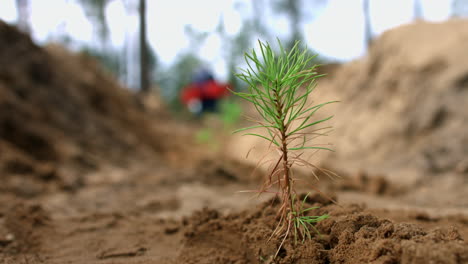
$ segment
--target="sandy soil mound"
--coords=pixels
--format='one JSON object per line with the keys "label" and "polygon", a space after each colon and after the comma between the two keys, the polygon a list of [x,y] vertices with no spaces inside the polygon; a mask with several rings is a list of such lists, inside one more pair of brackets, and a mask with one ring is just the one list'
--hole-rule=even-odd
{"label": "sandy soil mound", "polygon": [[319,90],[327,90],[342,101],[338,106],[335,118],[337,155],[347,160],[357,160],[361,164],[392,169],[408,167],[430,173],[442,173],[447,172],[468,173],[468,125],[468,108],[463,106],[468,105],[468,54],[464,45],[468,37],[468,21],[455,20],[441,24],[419,23],[404,26],[385,33],[373,44],[368,57],[342,67],[330,77]]}
{"label": "sandy soil mound", "polygon": [[415,187],[407,196],[419,204],[434,206],[467,206],[468,196],[468,109],[468,55],[464,44],[468,38],[468,21],[454,20],[442,24],[418,23],[404,26],[387,32],[374,43],[368,57],[343,66],[318,88],[324,97],[333,97],[343,101],[335,107],[336,117],[333,121],[336,130],[332,140],[335,144],[337,152],[330,156],[326,161],[341,170],[364,169],[372,174],[385,174],[393,183]]}
{"label": "sandy soil mound", "polygon": [[46,187],[42,182],[56,182],[58,187],[74,188],[84,184],[83,174],[110,164],[126,167],[130,159],[141,159],[145,156],[150,156],[164,148],[163,143],[157,137],[157,129],[148,122],[148,117],[136,97],[118,85],[118,83],[101,69],[94,60],[83,55],[73,55],[59,46],[51,46],[46,50],[35,45],[29,37],[19,32],[13,27],[0,21],[0,173],[12,176],[7,178],[3,177],[0,191],[11,191],[26,197],[41,193]]}
{"label": "sandy soil mound", "polygon": [[[334,131],[327,137],[317,139],[316,143],[333,143],[336,153],[322,152],[314,156],[311,161],[333,168],[342,175],[357,175],[364,172],[372,176],[383,176],[398,188],[412,190],[407,194],[413,202],[423,205],[438,206],[468,206],[468,107],[468,55],[465,44],[468,39],[468,21],[455,20],[437,24],[421,22],[407,25],[388,31],[375,41],[366,57],[341,66],[319,81],[319,85],[310,98],[316,103],[337,100],[341,102],[323,108],[316,114],[320,117],[335,115],[329,124],[334,125]],[[245,153],[254,145],[265,145],[261,140],[243,137],[233,139],[232,149],[237,149],[236,153]]]}

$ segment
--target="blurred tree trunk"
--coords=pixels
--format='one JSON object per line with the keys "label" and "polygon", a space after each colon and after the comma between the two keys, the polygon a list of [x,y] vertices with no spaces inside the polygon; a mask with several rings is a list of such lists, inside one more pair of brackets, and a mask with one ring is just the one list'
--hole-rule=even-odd
{"label": "blurred tree trunk", "polygon": [[101,52],[106,51],[108,47],[109,35],[110,34],[105,13],[105,9],[110,0],[79,0],[79,2],[82,6],[86,16],[89,18],[94,26],[94,36],[97,40],[100,46],[99,48]]}
{"label": "blurred tree trunk", "polygon": [[130,88],[136,90],[140,90],[141,83],[140,78],[141,73],[140,66],[141,66],[140,59],[140,50],[139,21],[140,17],[139,10],[139,0],[123,0],[124,5],[128,21],[129,22],[124,25],[125,29],[125,44],[124,49],[125,53],[124,60],[124,70],[122,74],[125,84]]}
{"label": "blurred tree trunk", "polygon": [[414,0],[413,4],[414,6],[413,11],[414,9],[414,19],[417,20],[423,19],[422,6],[422,4],[420,0]]}
{"label": "blurred tree trunk", "polygon": [[17,16],[18,17],[17,21],[17,25],[20,30],[26,33],[31,34],[31,29],[29,20],[30,16],[30,1],[28,0],[16,0]]}
{"label": "blurred tree trunk", "polygon": [[291,19],[291,29],[292,35],[290,40],[289,41],[288,46],[290,50],[293,47],[297,41],[301,41],[302,43],[302,39],[303,37],[300,28],[301,13],[300,8],[300,1],[294,0],[287,0],[288,12]]}
{"label": "blurred tree trunk", "polygon": [[257,33],[260,37],[262,39],[266,41],[269,41],[269,33],[266,25],[265,24],[265,16],[267,5],[264,0],[255,0],[253,1],[252,2],[252,6],[254,15],[252,19],[253,23],[252,22],[252,26]]}
{"label": "blurred tree trunk", "polygon": [[302,41],[303,37],[300,27],[300,23],[302,19],[302,15],[301,8],[303,8],[303,3],[299,0],[277,0],[273,2],[273,9],[278,13],[283,13],[287,15],[289,19],[290,23],[290,28],[291,36],[286,42],[285,49],[291,49],[295,45],[296,41]]}
{"label": "blurred tree trunk", "polygon": [[468,15],[468,2],[465,0],[453,0],[452,3],[452,17],[467,17]]}
{"label": "blurred tree trunk", "polygon": [[141,92],[148,93],[150,88],[149,86],[148,61],[148,53],[146,25],[146,0],[140,0],[139,5],[140,29],[139,33],[140,39],[140,86]]}
{"label": "blurred tree trunk", "polygon": [[370,15],[369,0],[363,0],[363,5],[364,25],[364,39],[366,46],[366,48],[369,48],[371,44],[372,40],[372,27]]}

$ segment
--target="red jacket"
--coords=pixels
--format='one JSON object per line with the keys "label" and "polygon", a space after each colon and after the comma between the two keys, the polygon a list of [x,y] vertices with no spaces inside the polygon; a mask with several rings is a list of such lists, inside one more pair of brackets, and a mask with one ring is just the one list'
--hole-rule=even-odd
{"label": "red jacket", "polygon": [[214,100],[222,98],[229,94],[228,85],[219,83],[214,80],[209,80],[198,84],[194,83],[190,84],[183,88],[182,92],[181,97],[182,102],[186,105],[192,100],[197,99],[201,101],[206,100]]}

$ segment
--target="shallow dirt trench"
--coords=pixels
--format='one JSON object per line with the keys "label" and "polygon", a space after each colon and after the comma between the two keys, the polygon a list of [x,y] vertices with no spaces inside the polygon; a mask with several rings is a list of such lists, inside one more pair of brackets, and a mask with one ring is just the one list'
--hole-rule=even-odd
{"label": "shallow dirt trench", "polygon": [[[255,183],[229,179],[221,180],[220,168],[215,165],[212,174],[202,181],[194,174],[171,168],[145,170],[154,172],[144,174],[135,172],[131,177],[116,182],[86,187],[73,193],[65,192],[52,193],[32,200],[25,200],[3,197],[0,223],[0,259],[5,263],[431,263],[466,263],[468,259],[468,244],[464,239],[468,233],[468,218],[460,215],[435,216],[422,210],[367,209],[362,205],[339,201],[341,205],[336,205],[319,196],[310,197],[307,201],[308,205],[321,207],[315,214],[329,213],[332,217],[316,225],[321,234],[301,245],[289,240],[285,242],[277,258],[272,259],[281,241],[275,239],[267,241],[275,225],[276,201],[265,198],[251,200],[251,195],[235,193],[240,189],[255,188]],[[171,181],[177,177],[184,179],[184,183]]]}

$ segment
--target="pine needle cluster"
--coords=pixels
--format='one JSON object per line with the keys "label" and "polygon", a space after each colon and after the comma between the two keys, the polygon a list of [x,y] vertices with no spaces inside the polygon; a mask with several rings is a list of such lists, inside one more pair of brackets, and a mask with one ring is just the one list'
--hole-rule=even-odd
{"label": "pine needle cluster", "polygon": [[[235,133],[242,132],[246,135],[256,136],[269,142],[270,146],[276,149],[279,157],[271,161],[270,171],[258,193],[272,192],[278,195],[281,201],[281,205],[278,211],[278,225],[272,235],[282,238],[282,244],[289,235],[294,235],[296,241],[311,237],[310,230],[316,230],[314,224],[328,217],[328,215],[314,216],[307,215],[315,208],[304,208],[305,200],[298,201],[295,189],[295,183],[297,182],[291,169],[294,165],[311,167],[313,171],[319,168],[309,162],[303,156],[306,151],[332,150],[326,146],[311,144],[312,140],[319,136],[327,135],[329,127],[318,127],[334,116],[319,119],[315,119],[315,113],[323,107],[337,101],[331,101],[313,105],[309,102],[311,94],[316,87],[316,79],[322,76],[316,72],[317,65],[310,66],[314,57],[310,56],[307,49],[301,50],[297,41],[290,51],[285,50],[278,40],[279,52],[275,52],[269,44],[259,41],[259,52],[253,49],[250,53],[245,54],[246,67],[236,76],[248,84],[248,91],[233,93],[252,103],[260,116],[260,120],[252,120],[256,125],[236,130]],[[263,129],[265,133],[247,132],[256,129]],[[328,175],[334,173],[324,171]],[[275,191],[270,190],[275,187]]]}

